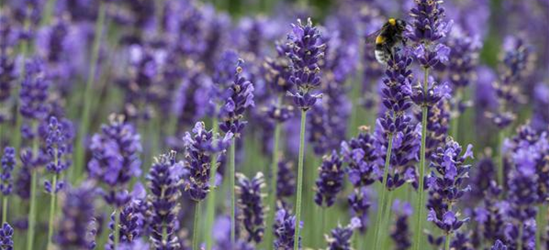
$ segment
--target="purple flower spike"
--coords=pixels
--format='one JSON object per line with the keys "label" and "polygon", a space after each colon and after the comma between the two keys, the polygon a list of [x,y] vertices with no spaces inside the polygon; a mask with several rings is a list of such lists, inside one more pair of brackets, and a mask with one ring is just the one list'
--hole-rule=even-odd
{"label": "purple flower spike", "polygon": [[110,124],[101,126],[101,134],[96,134],[92,137],[90,148],[93,157],[88,164],[88,170],[91,177],[100,181],[108,185],[110,189],[107,192],[104,197],[107,202],[118,207],[123,207],[130,199],[126,189],[132,177],[140,176],[141,172],[141,162],[139,158],[142,148],[140,140],[140,136],[135,130],[134,126],[125,122],[123,116],[112,115],[110,118]]}
{"label": "purple flower spike", "polygon": [[21,106],[19,110],[22,116],[29,119],[40,120],[46,118],[49,110],[46,102],[48,95],[48,90],[50,83],[45,77],[44,64],[39,58],[33,58],[25,61],[25,75],[21,84],[20,97]]}
{"label": "purple flower spike", "polygon": [[248,234],[247,238],[248,242],[254,242],[258,243],[262,241],[265,229],[265,216],[263,204],[263,195],[260,190],[265,186],[262,172],[258,172],[254,178],[250,180],[244,174],[237,174],[238,183],[236,188],[239,195],[238,204],[239,208],[241,211],[241,218],[243,226]]}
{"label": "purple flower spike", "polygon": [[239,59],[236,68],[233,81],[223,95],[228,97],[220,110],[220,114],[221,122],[219,126],[221,130],[225,132],[225,133],[230,132],[238,137],[244,128],[247,122],[241,120],[247,108],[254,106],[254,88],[253,84],[241,75],[243,70],[242,66],[243,60]]}
{"label": "purple flower spike", "polygon": [[[70,143],[71,136],[70,131],[72,127],[72,123],[70,121],[66,120],[62,122],[58,121],[56,117],[52,116],[49,121],[46,139],[46,151],[51,161],[46,166],[46,170],[55,175],[59,175],[63,171],[69,168],[71,164],[70,160],[65,160],[64,156],[70,152],[72,146]],[[49,181],[45,181],[45,188],[48,193],[57,193],[63,186],[63,182],[58,182],[54,188]]]}
{"label": "purple flower spike", "polygon": [[428,214],[427,220],[433,222],[436,226],[442,230],[447,234],[449,234],[459,229],[463,224],[469,220],[469,218],[466,218],[462,220],[459,220],[457,215],[452,211],[447,211],[447,212],[443,214],[442,218],[437,217],[437,216],[436,212],[432,209],[431,209]]}
{"label": "purple flower spike", "polygon": [[356,188],[353,193],[348,196],[348,202],[351,208],[353,213],[353,217],[359,220],[360,224],[357,228],[362,234],[366,231],[368,224],[368,212],[371,205],[370,199],[369,197],[368,190],[365,186],[360,188]]}
{"label": "purple flower spike", "polygon": [[13,250],[13,244],[14,246],[13,238],[12,240],[14,231],[12,227],[7,223],[4,223],[2,227],[1,229],[0,227],[0,249],[5,250]]}
{"label": "purple flower spike", "polygon": [[3,196],[8,196],[12,193],[13,185],[12,171],[13,171],[16,165],[15,149],[11,147],[7,147],[4,149],[4,153],[1,160],[1,165],[2,169],[0,177],[0,191]]}
{"label": "purple flower spike", "polygon": [[296,175],[294,171],[292,162],[287,160],[281,159],[278,164],[278,173],[277,194],[277,199],[281,199],[284,197],[290,197],[294,195],[296,188],[295,189],[296,183]]}
{"label": "purple flower spike", "polygon": [[409,229],[409,220],[412,213],[412,208],[410,204],[406,202],[400,202],[399,200],[395,200],[393,207],[393,212],[397,215],[396,219],[396,223],[391,230],[391,239],[394,241],[396,250],[405,250],[411,248],[411,233]]}
{"label": "purple flower spike", "polygon": [[[279,209],[275,215],[274,234],[276,238],[274,242],[274,249],[292,249],[294,244],[294,234],[296,229],[295,226],[295,222],[296,218],[289,213],[289,212],[284,209]],[[299,248],[301,248],[301,236],[299,239]],[[300,229],[302,226],[302,222],[300,222]]]}
{"label": "purple flower spike", "polygon": [[379,159],[378,153],[375,149],[375,139],[369,132],[366,127],[356,138],[352,138],[347,142],[342,142],[340,151],[344,161],[349,165],[346,169],[350,181],[355,187],[366,186],[373,184],[377,178],[376,174],[374,173],[375,163]]}
{"label": "purple flower spike", "polygon": [[184,138],[186,154],[185,157],[185,166],[189,171],[189,175],[185,182],[185,189],[189,194],[192,200],[196,201],[200,201],[206,198],[206,196],[210,189],[209,183],[211,156],[217,153],[224,152],[230,144],[232,136],[231,132],[226,133],[222,139],[216,140],[219,135],[214,135],[212,131],[206,131],[204,122],[197,122],[191,133],[187,132]]}
{"label": "purple flower spike", "polygon": [[434,0],[415,0],[416,5],[412,9],[410,15],[413,19],[412,24],[408,29],[408,38],[415,42],[420,42],[424,43],[435,42],[446,36],[451,24],[445,21],[445,10],[441,5],[442,1]]}
{"label": "purple flower spike", "polygon": [[178,221],[177,214],[179,210],[179,206],[177,202],[180,196],[179,185],[180,176],[178,176],[182,168],[181,164],[175,162],[175,152],[168,155],[161,155],[153,165],[147,178],[149,182],[149,187],[151,195],[149,203],[151,217],[150,232],[150,239],[153,245],[157,249],[179,249],[180,246],[176,231],[176,225]]}
{"label": "purple flower spike", "polygon": [[67,192],[62,209],[63,215],[58,225],[58,232],[54,239],[56,243],[60,248],[65,249],[86,250],[95,248],[95,236],[94,229],[90,229],[90,224],[93,224],[95,211],[94,210],[93,201],[96,195],[96,191],[93,187],[94,183],[90,182],[85,182],[79,189],[72,189]]}
{"label": "purple flower spike", "polygon": [[[133,244],[141,235],[143,228],[144,223],[138,207],[136,203],[130,203],[122,210],[120,214],[119,233],[119,243],[124,244]],[[109,242],[105,248],[109,250],[114,250],[114,234],[115,224],[114,226],[115,218],[114,212],[111,216],[111,220],[109,223],[109,227],[111,231],[111,234],[109,234]]]}
{"label": "purple flower spike", "polygon": [[343,184],[344,172],[342,168],[342,162],[339,156],[334,150],[330,156],[324,156],[322,164],[319,168],[319,176],[316,182],[316,192],[314,200],[317,205],[322,206],[330,207],[334,204],[336,196],[343,188]]}
{"label": "purple flower spike", "polygon": [[291,61],[291,69],[292,73],[288,81],[294,86],[294,90],[290,92],[294,100],[294,104],[299,108],[305,111],[309,110],[317,101],[321,96],[321,94],[310,92],[320,86],[321,81],[319,60],[324,57],[324,51],[326,46],[322,41],[319,30],[313,26],[310,17],[305,25],[298,18],[298,25],[292,24],[293,32],[288,35],[288,45],[291,50],[287,54]]}
{"label": "purple flower spike", "polygon": [[337,227],[331,231],[331,236],[326,235],[326,240],[328,244],[328,249],[331,250],[351,250],[351,245],[350,241],[353,235],[353,229],[352,225],[349,225],[345,227],[339,226]]}

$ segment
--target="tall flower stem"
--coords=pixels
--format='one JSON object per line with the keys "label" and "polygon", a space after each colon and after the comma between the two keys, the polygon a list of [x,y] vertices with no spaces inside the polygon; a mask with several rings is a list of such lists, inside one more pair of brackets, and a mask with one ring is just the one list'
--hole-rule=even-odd
{"label": "tall flower stem", "polygon": [[8,196],[3,196],[2,203],[2,226],[6,221],[7,223],[7,218],[8,202]]}
{"label": "tall flower stem", "polygon": [[99,14],[95,26],[95,35],[93,43],[90,65],[90,69],[87,80],[85,90],[83,94],[83,99],[84,105],[80,125],[78,132],[75,156],[75,163],[74,168],[71,168],[71,179],[74,179],[74,177],[79,176],[84,166],[84,149],[83,142],[89,128],[90,110],[93,98],[96,98],[92,91],[93,90],[92,85],[95,80],[98,57],[99,57],[99,52],[103,30],[106,12],[106,3],[103,1],[99,1]]}
{"label": "tall flower stem", "polygon": [[56,201],[56,193],[57,178],[57,174],[54,174],[53,178],[52,179],[52,186],[50,202],[49,225],[48,223],[48,245],[47,249],[52,249],[53,245],[52,242],[53,230],[55,213]]}
{"label": "tall flower stem", "polygon": [[51,18],[56,2],[56,0],[47,0],[47,2],[43,11],[43,16],[40,23],[40,26],[44,26],[49,24]]}
{"label": "tall flower stem", "polygon": [[295,214],[296,218],[295,222],[294,245],[294,250],[298,250],[299,248],[300,223],[301,217],[302,196],[303,182],[303,170],[305,149],[306,145],[305,144],[305,134],[307,111],[302,109],[301,115],[300,136],[300,142],[298,164],[298,173],[296,199],[296,212]]}
{"label": "tall flower stem", "polygon": [[546,227],[547,223],[547,205],[542,203],[538,207],[538,212],[536,218],[536,226],[537,224],[536,233],[536,250],[540,250],[543,243],[542,239],[542,235]]}
{"label": "tall flower stem", "polygon": [[[415,240],[413,243],[413,250],[420,250],[421,242],[421,236],[423,228],[424,201],[424,176],[426,161],[426,148],[427,128],[428,108],[425,104],[422,107],[422,123],[421,142],[420,155],[418,184],[418,200],[415,205],[416,205],[415,211],[417,211],[416,221]],[[428,77],[429,71],[426,67],[424,70],[424,81],[423,86],[424,96],[426,96],[426,92],[428,88]]]}
{"label": "tall flower stem", "polygon": [[[274,138],[273,153],[271,167],[269,203],[268,202],[269,210],[267,220],[266,232],[266,236],[265,241],[267,245],[267,249],[273,249],[273,229],[275,217],[276,207],[277,184],[278,180],[278,172],[279,150],[280,137],[282,125],[280,122],[276,122],[274,133]],[[282,100],[282,95],[280,95],[278,99],[277,105],[281,106]]]}
{"label": "tall flower stem", "polygon": [[[216,154],[211,154],[210,171],[210,177],[209,181],[210,191],[207,198],[206,223],[205,237],[206,245],[206,250],[211,250],[213,246],[212,230],[215,217],[216,193],[217,188],[215,186],[215,178],[217,171],[217,161]],[[212,131],[215,136],[218,130],[218,123],[217,116],[214,115],[212,122]]]}
{"label": "tall flower stem", "polygon": [[[32,166],[31,172],[31,180],[30,201],[29,222],[28,226],[27,239],[27,250],[34,250],[33,246],[34,240],[34,235],[36,220],[36,192],[38,177],[38,170],[35,168],[38,166]],[[35,135],[33,139],[33,148],[32,155],[34,159],[38,157],[39,144],[39,140],[38,135]],[[38,127],[37,121],[33,121],[32,127],[33,131],[37,131]]]}
{"label": "tall flower stem", "polygon": [[[198,248],[199,244],[199,223],[200,211],[201,211],[200,207],[201,203],[200,202],[196,202],[195,205],[194,219],[193,228],[193,237],[192,242],[193,248],[191,249],[200,249]],[[206,232],[206,235],[210,234],[212,232]]]}
{"label": "tall flower stem", "polygon": [[503,149],[503,143],[505,139],[505,129],[501,129],[498,133],[498,142],[497,146],[498,148],[497,153],[498,151],[497,179],[497,183],[502,186],[505,190],[505,185],[504,180],[505,182],[504,169],[504,157],[502,147]]}
{"label": "tall flower stem", "polygon": [[457,88],[456,90],[455,103],[454,112],[454,116],[452,120],[451,121],[451,135],[454,139],[454,140],[458,141],[459,131],[459,121],[460,117],[459,104],[461,100],[462,96],[462,88]]}
{"label": "tall flower stem", "polygon": [[382,186],[380,192],[380,198],[378,204],[378,209],[376,223],[376,227],[374,235],[374,249],[379,249],[379,245],[382,237],[380,233],[385,224],[384,220],[384,213],[386,205],[386,196],[388,191],[386,187],[389,170],[393,141],[393,134],[389,132],[388,137],[388,144],[387,148],[386,155],[384,170],[382,182]]}
{"label": "tall flower stem", "polygon": [[235,214],[236,204],[235,181],[235,157],[236,141],[234,137],[231,140],[231,145],[229,151],[230,156],[229,165],[229,181],[231,197],[231,235],[230,233],[232,247],[235,243],[236,223]]}
{"label": "tall flower stem", "polygon": [[119,244],[120,234],[120,226],[119,228],[120,220],[120,209],[116,208],[115,212],[115,216],[114,233],[114,238],[113,249],[116,250]]}

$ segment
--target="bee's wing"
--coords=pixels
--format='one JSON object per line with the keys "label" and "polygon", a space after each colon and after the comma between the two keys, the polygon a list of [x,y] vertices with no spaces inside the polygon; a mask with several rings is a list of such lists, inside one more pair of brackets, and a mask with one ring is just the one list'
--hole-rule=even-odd
{"label": "bee's wing", "polygon": [[365,42],[368,44],[374,44],[377,36],[382,32],[383,28],[380,28],[380,29],[367,35],[365,38]]}

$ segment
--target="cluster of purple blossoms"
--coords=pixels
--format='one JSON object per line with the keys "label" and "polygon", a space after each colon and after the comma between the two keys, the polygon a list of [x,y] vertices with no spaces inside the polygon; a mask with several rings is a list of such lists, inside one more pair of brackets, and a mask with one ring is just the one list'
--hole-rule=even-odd
{"label": "cluster of purple blossoms", "polygon": [[409,220],[412,213],[412,208],[410,204],[406,202],[400,202],[399,200],[395,200],[393,207],[393,211],[396,215],[396,222],[394,226],[391,231],[390,237],[394,241],[396,250],[405,250],[410,248],[412,244],[411,243],[411,233],[409,229]]}
{"label": "cluster of purple blossoms", "polygon": [[4,223],[0,229],[0,249],[5,250],[13,250],[14,243],[13,240],[13,235],[14,231],[12,227],[7,223]]}
{"label": "cluster of purple blossoms", "polygon": [[293,168],[293,163],[287,160],[281,159],[278,164],[278,179],[276,190],[277,199],[281,200],[282,198],[287,197],[292,197],[295,193],[296,187],[296,176],[295,172]]}
{"label": "cluster of purple blossoms", "polygon": [[[186,154],[185,157],[185,167],[189,170],[189,175],[184,185],[192,200],[197,201],[197,202],[205,199],[207,194],[210,190],[209,180],[210,176],[211,162],[211,157],[217,153],[225,151],[228,147],[232,138],[232,132],[226,133],[224,137],[219,140],[215,140],[219,135],[215,134],[211,131],[206,130],[204,122],[197,122],[192,131],[193,134],[187,132],[184,138]],[[219,163],[219,157],[216,162]]]}
{"label": "cluster of purple blossoms", "polygon": [[[49,121],[46,139],[46,152],[52,161],[46,165],[46,170],[55,175],[59,175],[63,171],[69,168],[71,164],[70,160],[65,160],[63,157],[71,151],[71,146],[69,140],[71,139],[69,128],[71,125],[69,121],[59,122],[57,118],[52,116]],[[56,193],[63,188],[64,184],[63,182],[57,182],[56,187],[52,187],[52,183],[45,181],[45,188],[48,193]]]}
{"label": "cluster of purple blossoms", "polygon": [[447,61],[450,50],[448,47],[442,44],[438,43],[441,39],[445,37],[448,30],[451,25],[445,21],[445,10],[441,5],[442,1],[424,0],[418,0],[414,2],[417,4],[412,9],[410,15],[413,19],[411,26],[408,27],[407,37],[409,39],[417,44],[413,50],[414,55],[422,67],[426,69],[431,68],[438,64],[438,63]]}
{"label": "cluster of purple blossoms", "polygon": [[329,157],[328,155],[323,158],[322,164],[319,168],[319,176],[316,182],[316,193],[314,199],[315,203],[320,206],[324,206],[329,207],[335,203],[335,199],[338,193],[342,191],[345,172],[342,168],[342,161],[336,151],[333,151]]}
{"label": "cluster of purple blossoms", "polygon": [[[295,240],[294,236],[296,228],[295,229],[296,223],[296,217],[291,215],[288,211],[283,208],[278,210],[275,216],[274,231],[275,238],[274,245],[274,249],[292,249],[294,245]],[[299,248],[301,248],[301,235],[299,238]],[[302,222],[299,223],[300,229],[302,226]]]}
{"label": "cluster of purple blossoms", "polygon": [[368,214],[369,209],[371,206],[369,195],[368,188],[364,186],[360,188],[355,188],[353,192],[348,197],[348,202],[350,206],[353,213],[353,218],[359,219],[360,224],[357,228],[363,235],[367,228],[369,219]]}
{"label": "cluster of purple blossoms", "polygon": [[341,225],[330,231],[332,232],[330,236],[326,235],[325,235],[329,250],[351,250],[351,239],[353,235],[353,225],[349,225],[345,227],[342,227]]}
{"label": "cluster of purple blossoms", "polygon": [[178,200],[180,196],[179,185],[179,175],[182,170],[181,164],[175,162],[175,156],[174,154],[160,156],[153,165],[148,176],[149,184],[149,188],[151,193],[150,200],[151,215],[150,234],[150,238],[155,248],[160,249],[179,249],[180,245],[176,232],[177,214],[179,209]]}
{"label": "cluster of purple blossoms", "polygon": [[305,26],[298,18],[298,25],[293,24],[293,33],[288,35],[288,45],[291,51],[287,54],[291,61],[291,69],[292,73],[288,80],[294,88],[291,92],[295,105],[300,109],[304,111],[308,110],[321,98],[321,94],[311,92],[320,86],[321,81],[319,61],[324,55],[324,51],[326,47],[322,42],[320,37],[320,33],[317,28],[313,26],[311,19],[308,19]]}
{"label": "cluster of purple blossoms", "polygon": [[497,186],[496,182],[492,180],[487,188],[484,192],[484,204],[476,208],[472,214],[474,219],[478,225],[478,231],[475,230],[476,238],[484,239],[485,241],[494,242],[504,239],[503,229],[504,225],[504,218],[506,217],[504,204],[497,199],[502,193],[502,189]]}
{"label": "cluster of purple blossoms", "polygon": [[265,186],[264,181],[263,174],[259,171],[254,178],[250,180],[244,174],[237,174],[236,178],[238,181],[236,189],[239,196],[237,203],[240,210],[240,219],[248,235],[246,240],[249,242],[254,242],[258,243],[262,241],[265,229],[265,213],[263,203],[263,195],[260,190]]}
{"label": "cluster of purple blossoms", "polygon": [[15,149],[11,147],[5,147],[3,155],[1,159],[1,167],[2,169],[0,177],[0,191],[3,196],[8,196],[12,193],[13,189],[13,183],[12,172],[16,165]]}
{"label": "cluster of purple blossoms", "polygon": [[531,69],[531,63],[532,57],[531,47],[522,39],[518,38],[508,37],[505,42],[505,53],[502,64],[502,72],[500,72],[500,80],[493,83],[493,87],[496,93],[499,103],[499,110],[496,112],[486,114],[498,128],[506,128],[515,120],[516,116],[513,107],[524,102],[524,97],[522,93],[520,82],[525,79]]}
{"label": "cluster of purple blossoms", "polygon": [[236,65],[236,71],[233,79],[223,95],[227,97],[224,104],[221,106],[220,113],[220,118],[221,120],[219,126],[222,131],[226,133],[230,132],[237,137],[239,136],[247,122],[242,120],[244,113],[248,107],[254,107],[254,97],[253,93],[254,89],[253,84],[245,78],[242,74],[243,69],[242,68],[243,61],[239,59]]}
{"label": "cluster of purple blossoms", "polygon": [[25,75],[21,84],[20,97],[20,108],[19,110],[22,116],[26,118],[39,121],[46,118],[49,111],[48,106],[46,103],[48,95],[48,90],[50,83],[45,77],[45,67],[43,62],[37,58],[27,59],[25,63]]}
{"label": "cluster of purple blossoms", "polygon": [[[133,205],[135,204],[130,203],[121,210],[120,215],[120,221],[117,227],[119,228],[119,244],[131,244],[135,242],[141,235],[141,230],[143,227],[143,222],[138,209]],[[111,234],[109,234],[109,242],[105,248],[109,250],[114,250],[114,234],[112,233],[115,229],[115,216],[114,212],[111,216],[111,219],[109,223],[109,229],[111,230]]]}
{"label": "cluster of purple blossoms", "polygon": [[95,249],[95,233],[90,228],[90,224],[93,224],[95,210],[93,204],[94,197],[96,196],[96,190],[92,187],[93,183],[89,182],[85,182],[79,189],[69,189],[66,194],[62,208],[63,215],[58,225],[57,233],[54,239],[57,245],[64,249],[87,250]]}
{"label": "cluster of purple blossoms", "polygon": [[375,167],[375,163],[379,157],[375,147],[376,139],[369,133],[368,128],[363,128],[364,131],[359,134],[356,138],[351,138],[348,142],[346,141],[342,142],[340,151],[344,161],[349,165],[346,169],[349,180],[354,187],[368,186],[374,183],[377,177],[374,171]]}
{"label": "cluster of purple blossoms", "polygon": [[496,240],[495,244],[489,249],[491,250],[508,250],[508,247],[499,240]]}
{"label": "cluster of purple blossoms", "polygon": [[[0,42],[0,103],[3,103],[9,99],[12,89],[15,85],[15,80],[17,80],[17,76],[15,59],[11,52],[14,45],[15,45],[18,35],[13,26],[10,19],[3,15],[0,19],[0,34],[3,38]],[[9,119],[8,110],[0,109],[0,124]]]}
{"label": "cluster of purple blossoms", "polygon": [[140,176],[141,172],[141,161],[139,158],[142,148],[139,135],[132,124],[125,122],[123,116],[113,115],[109,117],[110,125],[102,125],[101,129],[101,133],[94,135],[91,139],[90,149],[92,153],[92,157],[87,166],[90,177],[99,180],[107,185],[109,189],[104,195],[106,202],[117,207],[122,207],[129,202],[131,198],[128,193],[127,187],[132,177]]}
{"label": "cluster of purple blossoms", "polygon": [[456,203],[470,188],[469,186],[463,188],[471,166],[463,164],[465,160],[473,157],[471,144],[462,155],[462,149],[460,145],[451,139],[449,139],[444,146],[437,149],[430,166],[433,170],[427,180],[430,195],[427,207],[430,209],[428,217],[428,220],[433,222],[436,226],[443,230],[447,235],[459,229],[468,219],[460,220],[456,217],[460,214],[455,212],[451,209]]}

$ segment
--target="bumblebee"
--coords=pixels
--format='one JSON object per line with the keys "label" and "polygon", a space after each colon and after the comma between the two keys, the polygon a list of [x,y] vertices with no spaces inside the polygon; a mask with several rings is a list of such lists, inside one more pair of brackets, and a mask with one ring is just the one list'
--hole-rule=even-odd
{"label": "bumblebee", "polygon": [[389,60],[393,58],[394,47],[400,43],[404,43],[403,34],[406,28],[407,23],[403,20],[399,19],[390,18],[382,27],[381,29],[373,33],[368,36],[370,38],[375,38],[375,57],[378,62],[382,64],[386,64]]}

